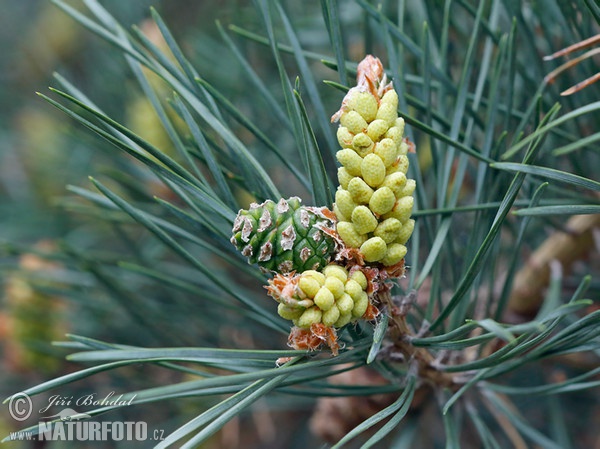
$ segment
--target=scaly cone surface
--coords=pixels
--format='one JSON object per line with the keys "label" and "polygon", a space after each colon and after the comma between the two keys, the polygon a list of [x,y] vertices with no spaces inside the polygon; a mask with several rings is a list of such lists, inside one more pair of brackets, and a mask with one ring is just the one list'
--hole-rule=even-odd
{"label": "scaly cone surface", "polygon": [[336,244],[330,234],[334,226],[333,217],[328,218],[328,209],[302,206],[300,198],[294,197],[287,199],[280,199],[278,203],[268,200],[261,204],[251,203],[249,210],[240,210],[234,222],[231,241],[242,254],[247,257],[250,263],[256,263],[265,270],[286,273],[293,271],[317,270],[326,266],[332,258]]}
{"label": "scaly cone surface", "polygon": [[331,119],[341,122],[336,135],[341,148],[335,155],[342,166],[338,170],[339,187],[335,196],[334,211],[338,219],[337,232],[347,247],[356,248],[367,263],[372,264],[378,263],[386,267],[394,266],[402,262],[407,250],[405,245],[413,232],[415,223],[410,217],[414,202],[413,193],[416,186],[415,181],[406,177],[409,164],[407,154],[410,144],[403,138],[404,120],[397,115],[398,97],[391,83],[386,83],[386,77],[379,59],[369,55],[358,65],[357,85],[348,91],[341,108]]}

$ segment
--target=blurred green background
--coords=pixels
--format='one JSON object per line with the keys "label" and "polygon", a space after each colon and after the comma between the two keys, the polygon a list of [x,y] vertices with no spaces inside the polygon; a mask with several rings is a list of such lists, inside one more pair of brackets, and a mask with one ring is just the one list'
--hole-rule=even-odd
{"label": "blurred green background", "polygon": [[[3,295],[0,304],[0,396],[4,398],[18,391],[75,369],[75,365],[64,360],[65,352],[50,345],[51,341],[64,339],[65,332],[112,338],[125,342],[135,341],[137,332],[99,297],[87,275],[63,266],[61,261],[47,261],[32,254],[39,250],[45,254],[57,250],[57,241],[66,241],[84,251],[93,246],[99,234],[76,214],[72,214],[62,200],[71,194],[65,189],[68,184],[88,186],[87,176],[116,169],[119,162],[103,151],[108,145],[94,138],[36,95],[54,84],[53,73],[58,72],[96,101],[110,115],[126,124],[160,147],[167,144],[149,103],[137,89],[124,59],[118,52],[84,29],[48,0],[23,0],[5,3],[0,18],[0,187],[0,278]],[[135,24],[151,35],[158,35],[148,21],[150,4],[154,6],[172,26],[174,33],[188,44],[187,50],[193,53],[194,59],[206,61],[215,72],[221,71],[220,81],[234,86],[236,72],[224,68],[215,50],[217,35],[215,19],[228,20],[248,5],[243,1],[210,2],[143,0],[109,0],[101,2],[124,24]],[[61,394],[78,395],[109,391],[129,376],[145,378],[148,373],[134,370],[122,372],[122,378],[100,377]],[[5,406],[0,412],[0,433],[3,437],[23,425],[10,417]],[[77,286],[78,297],[61,294],[62,281]],[[8,443],[7,447],[47,447],[40,443]],[[159,415],[158,422],[164,421],[173,410],[167,407]],[[34,405],[42,407],[47,395]],[[105,447],[114,447],[114,442],[107,442]],[[63,447],[59,441],[50,447]],[[92,447],[103,447],[101,442]]]}

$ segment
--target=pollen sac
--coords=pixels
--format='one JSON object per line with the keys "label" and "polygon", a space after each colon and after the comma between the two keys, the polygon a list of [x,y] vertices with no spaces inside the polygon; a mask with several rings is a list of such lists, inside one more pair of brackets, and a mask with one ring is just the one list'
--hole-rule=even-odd
{"label": "pollen sac", "polygon": [[379,187],[374,193],[371,197],[369,203],[369,207],[372,212],[380,216],[392,210],[396,201],[396,198],[392,190],[388,187]]}
{"label": "pollen sac", "polygon": [[342,316],[350,313],[352,310],[354,306],[354,301],[352,297],[347,293],[344,293],[336,302],[336,307],[340,312]]}
{"label": "pollen sac", "polygon": [[[371,139],[371,140],[375,142],[379,141],[382,136],[383,136],[391,130],[385,120],[378,119],[373,121],[368,125],[367,130],[367,134]],[[400,133],[400,140],[402,136]]]}
{"label": "pollen sac", "polygon": [[347,107],[351,110],[356,111],[365,121],[370,122],[374,120],[377,114],[378,108],[378,104],[377,100],[373,95],[368,92],[358,92],[350,98],[348,102]]}
{"label": "pollen sac", "polygon": [[359,234],[351,222],[339,221],[337,224],[337,231],[339,235],[347,246],[351,248],[359,248],[366,240],[368,236]]}
{"label": "pollen sac", "polygon": [[355,202],[359,204],[367,204],[370,200],[371,196],[373,195],[374,191],[361,177],[353,177],[348,184],[348,191]]}
{"label": "pollen sac", "polygon": [[376,187],[380,185],[383,181],[385,177],[386,172],[386,168],[384,163],[380,157],[375,154],[368,154],[361,162],[361,173],[362,177],[367,184],[372,187]]}
{"label": "pollen sac", "polygon": [[381,185],[383,187],[387,187],[391,189],[397,199],[404,196],[404,188],[407,183],[407,179],[404,173],[400,172],[396,172],[386,176],[383,181]]}
{"label": "pollen sac", "polygon": [[[385,133],[385,137],[391,139],[400,147],[402,141],[405,123],[403,118],[398,118],[395,122],[394,126],[390,127]],[[402,153],[406,155],[406,152]]]}
{"label": "pollen sac", "polygon": [[359,296],[359,298],[354,301],[354,306],[352,310],[352,316],[357,317],[361,317],[366,312],[369,302],[368,295],[363,290]]}
{"label": "pollen sac", "polygon": [[405,174],[405,176],[408,171],[409,166],[409,162],[408,157],[404,154],[405,155],[400,155],[395,163],[396,171],[404,173]]}
{"label": "pollen sac", "polygon": [[340,313],[339,309],[336,307],[331,307],[331,308],[323,313],[322,318],[322,323],[326,326],[334,326],[335,324],[338,320],[341,314]]}
{"label": "pollen sac", "polygon": [[296,309],[289,307],[282,303],[278,305],[277,311],[280,316],[285,319],[291,320],[295,320],[299,318],[303,313],[305,309],[298,308]]}
{"label": "pollen sac", "polygon": [[387,245],[384,240],[380,237],[371,237],[361,245],[360,250],[364,257],[367,262],[375,262],[379,261],[383,259],[386,253],[387,249]]}
{"label": "pollen sac", "polygon": [[346,127],[342,126],[340,126],[337,131],[337,136],[338,142],[342,148],[350,148],[352,147],[352,143],[354,136]]}
{"label": "pollen sac", "polygon": [[308,329],[313,325],[320,323],[327,327],[339,327],[362,317],[365,313],[370,303],[370,299],[367,293],[369,286],[366,275],[359,269],[354,269],[351,276],[345,267],[335,264],[329,264],[322,271],[308,270],[300,274],[291,273],[284,275],[279,274],[269,281],[268,294],[279,303],[277,310],[279,315],[285,319],[292,320],[297,327]]}
{"label": "pollen sac", "polygon": [[[338,140],[342,148],[336,156],[342,166],[338,171],[338,179],[341,187],[336,194],[334,210],[338,220],[336,227],[339,236],[347,248],[357,248],[362,257],[360,261],[374,267],[392,267],[387,273],[395,273],[393,266],[401,263],[406,253],[405,245],[413,232],[415,223],[410,217],[414,203],[415,181],[406,177],[410,163],[407,154],[410,149],[410,142],[403,137],[405,126],[404,118],[398,117],[398,95],[392,84],[387,82],[383,67],[378,59],[368,56],[359,65],[356,87],[350,89],[343,100],[341,109],[332,117],[332,122],[339,119]],[[336,323],[344,322],[353,312],[343,309]]]}
{"label": "pollen sac", "polygon": [[353,209],[352,216],[352,222],[356,231],[360,234],[367,234],[374,231],[378,225],[378,221],[371,210],[368,207],[360,205]]}
{"label": "pollen sac", "polygon": [[352,143],[352,148],[356,151],[359,156],[364,157],[368,154],[372,152],[374,147],[374,143],[368,135],[364,133],[360,133],[355,135]]}
{"label": "pollen sac", "polygon": [[337,203],[334,203],[333,207],[333,211],[339,221],[348,221],[351,219],[349,218],[343,214],[339,208]]}
{"label": "pollen sac", "polygon": [[350,219],[353,211],[357,205],[354,201],[352,196],[348,190],[338,189],[335,196],[335,204],[343,216]]}
{"label": "pollen sac", "polygon": [[382,258],[382,263],[389,266],[394,265],[401,261],[405,256],[407,252],[407,248],[403,245],[398,243],[394,243],[389,245],[387,249],[386,253],[383,259]]}
{"label": "pollen sac", "polygon": [[328,289],[326,285],[322,286],[314,297],[314,302],[321,310],[325,311],[330,309],[334,305],[335,299],[333,293]]}
{"label": "pollen sac", "polygon": [[305,208],[298,197],[293,197],[287,200],[283,199],[276,203],[268,200],[261,204],[252,204],[248,210],[240,210],[234,222],[231,241],[250,263],[256,263],[265,270],[283,273],[324,267],[329,263],[335,250],[335,240],[325,231],[334,229],[334,222],[321,213],[319,208]]}
{"label": "pollen sac", "polygon": [[414,198],[412,196],[408,196],[399,199],[395,204],[392,210],[388,213],[384,214],[384,218],[395,218],[403,223],[407,221],[411,215],[414,202]]}
{"label": "pollen sac", "polygon": [[391,126],[396,122],[394,121],[398,118],[397,113],[397,108],[392,105],[393,104],[387,103],[382,103],[377,113],[377,119],[385,121],[389,125],[387,126]]}
{"label": "pollen sac", "polygon": [[352,134],[357,134],[366,130],[368,125],[366,121],[358,112],[354,111],[350,111],[341,115],[340,121],[341,125],[347,128]]}
{"label": "pollen sac", "polygon": [[297,326],[303,328],[309,328],[312,324],[316,324],[321,322],[322,316],[322,312],[316,305],[305,310],[298,319],[294,321]]}
{"label": "pollen sac", "polygon": [[399,194],[399,198],[400,197],[412,196],[416,187],[416,181],[412,179],[407,180],[407,181],[405,186]]}
{"label": "pollen sac", "polygon": [[345,282],[330,273],[330,275],[326,276],[326,280],[324,286],[326,288],[333,294],[334,299],[339,299],[345,292],[344,288]]}
{"label": "pollen sac", "polygon": [[367,290],[368,282],[368,281],[364,273],[360,270],[356,270],[351,274],[350,279],[351,279],[358,283],[363,290]]}
{"label": "pollen sac", "polygon": [[338,181],[340,185],[343,189],[348,189],[348,185],[350,181],[353,177],[346,169],[345,167],[341,167],[339,168],[338,169]]}
{"label": "pollen sac", "polygon": [[308,297],[314,297],[317,293],[321,287],[318,281],[312,277],[307,275],[300,278],[298,286],[304,295]]}
{"label": "pollen sac", "polygon": [[324,268],[323,273],[327,278],[336,278],[345,283],[348,278],[348,271],[344,268],[338,265],[334,264],[330,264]]}
{"label": "pollen sac", "polygon": [[384,163],[386,168],[392,165],[396,160],[398,156],[399,148],[393,140],[389,138],[385,138],[378,142],[375,146],[374,153],[380,157]]}
{"label": "pollen sac", "polygon": [[353,176],[358,176],[361,174],[361,170],[363,159],[354,151],[350,149],[344,149],[336,152],[336,157],[341,164],[342,164],[349,174]]}
{"label": "pollen sac", "polygon": [[400,143],[399,150],[400,155],[407,155],[407,154],[409,150],[409,146],[404,140]]}
{"label": "pollen sac", "polygon": [[414,231],[415,222],[413,219],[409,219],[403,224],[401,229],[396,238],[395,242],[400,244],[405,245]]}
{"label": "pollen sac", "polygon": [[374,235],[383,239],[388,245],[398,239],[399,236],[402,229],[402,223],[398,220],[394,218],[388,218],[380,223],[374,231]]}

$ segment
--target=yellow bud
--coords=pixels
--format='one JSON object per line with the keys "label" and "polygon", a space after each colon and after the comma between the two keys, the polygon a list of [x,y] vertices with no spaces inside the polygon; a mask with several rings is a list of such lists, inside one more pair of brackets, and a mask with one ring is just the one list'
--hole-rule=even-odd
{"label": "yellow bud", "polygon": [[356,230],[360,234],[366,234],[370,232],[374,231],[377,226],[378,222],[377,218],[376,218],[368,207],[362,205],[355,208],[352,213],[352,221]]}
{"label": "yellow bud", "polygon": [[338,180],[340,185],[343,189],[347,189],[348,188],[348,184],[353,177],[346,169],[345,167],[339,167],[338,170]]}
{"label": "yellow bud", "polygon": [[355,270],[350,277],[351,279],[355,281],[361,286],[362,290],[366,290],[368,286],[368,282],[366,277],[364,273],[359,270]]}
{"label": "yellow bud", "polygon": [[[386,132],[385,137],[393,140],[400,149],[403,143],[403,136],[405,125],[404,118],[396,118],[394,126],[390,127],[388,131]],[[406,154],[408,147],[404,142],[405,149],[402,151],[400,151],[400,154]]]}
{"label": "yellow bud", "polygon": [[340,150],[336,153],[337,160],[346,168],[347,172],[353,176],[361,176],[361,167],[363,160],[356,152],[350,149],[344,149]]}
{"label": "yellow bud", "polygon": [[390,126],[394,125],[395,121],[398,117],[397,112],[397,107],[395,107],[391,104],[382,102],[378,110],[376,118],[383,120]]}
{"label": "yellow bud", "polygon": [[412,196],[416,187],[416,181],[413,179],[408,179],[406,184],[404,188],[402,190],[399,195],[399,197],[410,196]]}
{"label": "yellow bud", "polygon": [[385,256],[381,261],[383,265],[388,266],[394,265],[401,261],[405,256],[407,252],[407,248],[403,245],[398,243],[394,243],[389,245]]}
{"label": "yellow bud", "polygon": [[378,155],[383,161],[385,166],[388,167],[393,164],[396,160],[398,156],[398,147],[392,139],[388,138],[384,138],[375,145],[374,154]]}
{"label": "yellow bud", "polygon": [[399,148],[402,142],[403,135],[401,131],[398,127],[394,126],[391,126],[387,132],[386,132],[384,137],[393,140],[397,147]]}
{"label": "yellow bud", "polygon": [[373,121],[368,125],[367,130],[367,135],[374,141],[379,141],[380,137],[387,133],[389,128],[388,123],[384,120],[379,119]]}
{"label": "yellow bud", "polygon": [[374,154],[369,154],[362,160],[361,167],[361,171],[362,177],[367,184],[372,187],[376,187],[380,185],[383,181],[385,177],[386,173],[386,168],[384,163],[380,157]]}
{"label": "yellow bud", "polygon": [[362,290],[360,297],[354,302],[354,306],[352,312],[353,317],[359,318],[363,316],[367,309],[369,304],[368,294]]}
{"label": "yellow bud", "polygon": [[414,203],[414,198],[411,196],[407,196],[398,199],[395,204],[393,209],[389,213],[384,215],[384,218],[394,218],[398,219],[402,223],[406,222],[410,217]]}
{"label": "yellow bud", "polygon": [[400,244],[405,245],[411,236],[414,230],[415,222],[413,219],[408,219],[402,226],[401,230],[396,238],[395,242]]}
{"label": "yellow bud", "polygon": [[291,308],[281,303],[278,306],[277,311],[280,316],[285,319],[291,320],[298,319],[303,313],[305,309],[301,308],[296,308],[298,309]]}
{"label": "yellow bud", "polygon": [[363,255],[364,259],[368,262],[375,262],[381,260],[385,255],[387,250],[387,246],[384,240],[380,237],[371,237],[365,242],[360,246],[360,251]]}
{"label": "yellow bud", "polygon": [[398,117],[400,118],[396,119],[395,125],[396,129],[397,127],[401,132],[402,135],[404,132],[405,125],[405,121],[402,117]]}
{"label": "yellow bud", "polygon": [[401,141],[400,143],[399,150],[399,154],[402,155],[407,155],[410,147],[409,146],[405,141]]}
{"label": "yellow bud", "polygon": [[375,190],[369,187],[363,179],[359,177],[353,177],[348,184],[348,190],[352,198],[356,203],[360,203],[364,204],[368,203]]}
{"label": "yellow bud", "polygon": [[[342,189],[337,189],[335,196],[335,204],[343,216],[348,218],[348,220],[343,220],[348,222],[352,215],[352,213],[356,206],[349,191]],[[340,217],[337,218],[340,219]]]}
{"label": "yellow bud", "polygon": [[344,215],[340,210],[337,204],[338,203],[334,203],[333,208],[334,213],[336,216],[338,221],[350,221],[351,218]]}
{"label": "yellow bud", "polygon": [[313,299],[321,287],[320,283],[313,277],[308,275],[302,275],[298,283],[298,286],[306,296]]}
{"label": "yellow bud", "polygon": [[336,302],[336,306],[342,315],[347,314],[351,312],[354,306],[354,301],[350,295],[348,293],[344,293]]}
{"label": "yellow bud", "polygon": [[319,284],[319,287],[323,285],[325,281],[325,276],[321,273],[315,270],[307,270],[302,273],[303,278],[304,277],[310,277],[316,280]]}
{"label": "yellow bud", "polygon": [[373,141],[371,139],[366,133],[360,133],[355,135],[352,141],[352,148],[356,151],[359,156],[363,157],[372,152],[374,145]]}
{"label": "yellow bud", "polygon": [[337,136],[338,142],[342,148],[349,148],[351,147],[354,136],[346,127],[342,126],[339,126],[337,132]]}
{"label": "yellow bud", "polygon": [[297,319],[296,324],[298,327],[305,328],[309,328],[312,324],[321,323],[322,312],[318,307],[314,306],[305,310],[299,318]]}
{"label": "yellow bud", "polygon": [[382,215],[392,210],[396,201],[396,198],[392,190],[388,187],[379,187],[374,193],[371,197],[369,203],[369,207],[375,214]]}
{"label": "yellow bud", "polygon": [[345,283],[348,277],[348,272],[344,267],[334,264],[329,264],[323,269],[323,273],[327,278],[334,277]]}
{"label": "yellow bud", "polygon": [[337,322],[341,315],[339,309],[336,307],[332,307],[326,311],[322,314],[322,323],[326,326],[332,326]]}
{"label": "yellow bud", "polygon": [[353,301],[353,302],[357,300],[363,292],[363,290],[359,283],[354,280],[351,279],[346,282],[345,289],[346,293],[350,296]]}
{"label": "yellow bud", "polygon": [[337,222],[337,231],[341,238],[347,246],[353,248],[357,248],[361,246],[366,240],[366,236],[360,235],[356,230],[351,222]]}
{"label": "yellow bud", "polygon": [[407,183],[407,179],[404,173],[400,172],[396,172],[386,176],[380,187],[389,187],[397,198],[402,197],[401,193]]}
{"label": "yellow bud", "polygon": [[380,223],[374,231],[374,235],[380,237],[388,244],[394,242],[398,237],[402,229],[402,223],[398,220],[394,218],[388,218]]}
{"label": "yellow bud", "polygon": [[405,153],[403,155],[398,156],[397,165],[397,171],[401,172],[405,174],[407,173],[409,166],[409,160]]}
{"label": "yellow bud", "polygon": [[326,285],[322,286],[314,297],[315,306],[316,304],[321,310],[325,311],[330,309],[334,305],[335,299],[333,293],[328,289]]}
{"label": "yellow bud", "polygon": [[350,313],[346,313],[348,314],[341,314],[339,318],[334,325],[335,327],[340,328],[344,326],[349,323],[352,319],[352,314]]}
{"label": "yellow bud", "polygon": [[332,276],[326,276],[326,279],[324,287],[328,289],[332,293],[334,298],[337,299],[345,292],[344,287],[344,282],[336,277]]}
{"label": "yellow bud", "polygon": [[374,120],[377,113],[378,105],[378,101],[371,93],[367,92],[353,92],[350,96],[347,101],[347,107],[352,110],[357,112],[368,122]]}
{"label": "yellow bud", "polygon": [[349,111],[343,113],[340,118],[340,124],[348,129],[352,134],[357,134],[366,130],[367,128],[367,123],[363,117],[359,113],[355,111]]}
{"label": "yellow bud", "polygon": [[392,89],[387,91],[381,99],[381,104],[388,104],[394,108],[394,110],[397,110],[398,106],[398,95],[396,91]]}

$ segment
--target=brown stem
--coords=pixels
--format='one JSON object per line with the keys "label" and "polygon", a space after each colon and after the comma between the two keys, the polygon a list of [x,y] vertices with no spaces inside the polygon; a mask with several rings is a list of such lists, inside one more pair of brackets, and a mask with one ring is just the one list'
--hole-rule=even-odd
{"label": "brown stem", "polygon": [[396,306],[393,302],[389,291],[377,293],[377,300],[381,302],[387,308],[390,313],[390,320],[388,334],[393,343],[395,350],[404,356],[407,361],[411,361],[416,364],[418,372],[420,378],[435,386],[455,389],[457,385],[452,374],[443,372],[439,370],[435,367],[435,358],[427,349],[413,346],[410,342],[410,338],[413,334],[406,321],[406,311],[401,307]]}

